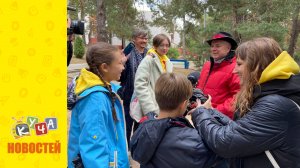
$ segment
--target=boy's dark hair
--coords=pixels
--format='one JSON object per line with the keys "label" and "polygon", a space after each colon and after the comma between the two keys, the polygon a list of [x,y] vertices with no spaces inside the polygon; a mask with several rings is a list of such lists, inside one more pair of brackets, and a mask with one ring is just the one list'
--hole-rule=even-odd
{"label": "boy's dark hair", "polygon": [[169,44],[169,48],[171,45],[171,43],[169,37],[164,34],[160,34],[156,35],[153,39],[153,46],[155,47],[159,47],[161,43],[165,40],[167,40]]}
{"label": "boy's dark hair", "polygon": [[191,83],[185,76],[181,74],[169,73],[163,73],[158,79],[155,85],[155,97],[157,102],[160,109],[161,110],[172,110],[176,109],[179,105],[181,103],[186,100],[187,100],[191,97],[192,93],[192,87]]}

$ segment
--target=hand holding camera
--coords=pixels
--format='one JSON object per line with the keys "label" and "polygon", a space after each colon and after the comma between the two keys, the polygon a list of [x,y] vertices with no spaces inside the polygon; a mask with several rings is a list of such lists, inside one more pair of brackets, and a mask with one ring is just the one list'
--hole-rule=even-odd
{"label": "hand holding camera", "polygon": [[[193,113],[196,108],[203,107],[207,109],[211,109],[213,108],[211,103],[211,99],[212,99],[210,95],[205,95],[199,88],[198,91],[197,91],[195,91],[199,93],[201,92],[202,94],[203,95],[198,94],[198,97],[197,97],[195,101],[194,102],[194,98],[189,100],[189,103],[187,109],[185,113],[186,114],[191,115],[189,114]],[[195,93],[196,94],[197,96],[197,93]],[[200,92],[199,91],[199,89],[200,91]]]}
{"label": "hand holding camera", "polygon": [[199,99],[196,100],[197,105],[196,108],[203,107],[207,109],[212,109],[213,108],[211,103],[211,99],[212,99],[210,95],[208,95],[208,97],[206,101],[204,102],[203,102]]}
{"label": "hand holding camera", "polygon": [[[186,112],[185,114],[186,114],[193,109],[194,109],[200,104],[203,104],[208,100],[209,96],[205,95],[202,90],[201,90],[197,88],[193,88],[193,93],[190,99],[189,100]],[[198,99],[201,102],[199,103],[197,102]]]}

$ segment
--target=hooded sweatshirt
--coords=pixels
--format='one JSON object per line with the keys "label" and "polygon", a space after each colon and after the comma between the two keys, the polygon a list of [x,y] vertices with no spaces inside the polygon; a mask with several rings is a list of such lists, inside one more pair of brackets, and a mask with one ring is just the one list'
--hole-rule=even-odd
{"label": "hooded sweatshirt", "polygon": [[[127,145],[125,135],[125,126],[124,117],[120,101],[115,93],[119,86],[113,84],[109,84],[114,94],[111,95],[98,76],[84,69],[82,69],[79,76],[76,81],[75,91],[77,98],[77,100],[72,112],[69,134],[68,149],[68,168],[74,168],[72,162],[78,154],[80,154],[85,168],[91,168],[102,167],[107,168],[116,166],[120,168],[129,168],[129,162],[127,154]],[[112,102],[110,97],[114,95],[116,96],[116,100],[114,104],[118,121],[114,121],[112,114]]]}
{"label": "hooded sweatshirt", "polygon": [[300,105],[300,76],[299,72],[300,70],[299,66],[293,59],[286,51],[283,51],[262,73],[259,82],[260,85],[256,86],[254,90],[254,98],[257,99],[264,96],[272,94],[277,94],[291,99],[299,105]]}

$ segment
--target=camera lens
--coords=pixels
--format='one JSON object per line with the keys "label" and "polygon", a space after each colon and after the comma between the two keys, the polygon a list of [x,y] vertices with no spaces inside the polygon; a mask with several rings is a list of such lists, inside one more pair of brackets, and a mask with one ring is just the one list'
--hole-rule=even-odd
{"label": "camera lens", "polygon": [[83,22],[79,20],[72,20],[70,28],[71,27],[73,31],[73,33],[83,35],[84,33],[84,22]]}

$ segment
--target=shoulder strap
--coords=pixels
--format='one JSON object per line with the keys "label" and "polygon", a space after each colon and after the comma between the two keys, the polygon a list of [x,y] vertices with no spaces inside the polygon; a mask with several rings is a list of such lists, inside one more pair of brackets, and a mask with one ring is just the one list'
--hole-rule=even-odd
{"label": "shoulder strap", "polygon": [[300,106],[294,101],[291,99],[290,99],[298,108],[300,111]]}
{"label": "shoulder strap", "polygon": [[280,167],[273,156],[268,149],[266,152],[265,150],[265,153],[270,161],[274,168],[280,168]]}
{"label": "shoulder strap", "polygon": [[[274,168],[280,168],[280,167],[273,156],[269,150],[268,150],[266,151],[265,152],[265,153],[272,164]],[[294,101],[291,99],[290,99],[298,108],[300,111],[300,106]]]}

